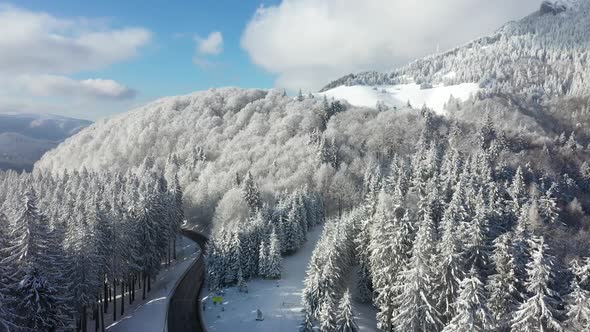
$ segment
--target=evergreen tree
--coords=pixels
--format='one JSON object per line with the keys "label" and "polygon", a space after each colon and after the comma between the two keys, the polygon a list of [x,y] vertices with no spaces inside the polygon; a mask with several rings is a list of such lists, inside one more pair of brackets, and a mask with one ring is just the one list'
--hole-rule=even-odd
{"label": "evergreen tree", "polygon": [[572,282],[572,292],[568,297],[568,306],[566,326],[568,331],[572,331],[581,332],[590,330],[590,292],[582,288],[577,280],[575,278]]}
{"label": "evergreen tree", "polygon": [[460,287],[459,296],[455,304],[455,315],[442,331],[445,332],[456,332],[487,331],[492,330],[495,326],[492,316],[488,308],[484,291],[483,284],[480,280],[478,274],[474,268],[472,268],[469,275],[461,281]]}
{"label": "evergreen tree", "polygon": [[261,277],[266,278],[269,272],[268,267],[269,263],[268,258],[268,250],[266,242],[262,240],[259,247],[258,271],[258,275]]}
{"label": "evergreen tree", "polygon": [[464,261],[461,250],[461,244],[456,230],[461,229],[459,222],[466,218],[462,186],[462,179],[458,184],[452,200],[443,217],[441,224],[441,230],[442,234],[438,249],[438,265],[436,269],[435,290],[438,311],[443,315],[445,321],[450,320],[454,315],[454,311],[453,304],[458,294],[459,284],[463,277],[463,273]]}
{"label": "evergreen tree", "polygon": [[590,259],[586,258],[585,262],[581,264],[577,261],[573,261],[571,269],[574,275],[570,285],[572,290],[567,299],[567,313],[566,330],[580,332],[590,330],[590,291],[587,289],[590,276]]}
{"label": "evergreen tree", "polygon": [[259,191],[250,172],[249,171],[243,181],[242,188],[242,195],[245,200],[252,211],[258,211],[262,206],[262,202]]}
{"label": "evergreen tree", "polygon": [[352,308],[351,298],[349,290],[346,290],[344,293],[342,298],[338,307],[337,326],[337,332],[356,332],[360,330],[354,319]]}
{"label": "evergreen tree", "polygon": [[268,256],[267,261],[268,263],[267,268],[267,272],[266,277],[270,279],[280,279],[281,275],[281,271],[282,257],[281,257],[279,241],[275,231],[274,232],[274,228],[270,238],[270,247]]}
{"label": "evergreen tree", "polygon": [[435,252],[435,230],[431,218],[426,218],[420,222],[412,251],[411,258],[399,275],[394,286],[394,289],[397,295],[393,298],[393,304],[395,309],[392,321],[393,328],[397,331],[440,331],[442,325],[441,316],[437,309],[431,296],[431,292],[433,279],[433,272],[429,264],[431,257]]}
{"label": "evergreen tree", "polygon": [[511,246],[512,238],[512,234],[509,233],[499,236],[495,241],[495,248],[492,257],[495,273],[489,277],[487,288],[490,295],[488,305],[493,316],[497,324],[497,330],[501,332],[510,331],[510,325],[513,313],[520,302],[521,296],[518,290],[517,285],[516,268]]}
{"label": "evergreen tree", "polygon": [[534,238],[531,242],[532,252],[532,259],[527,265],[527,278],[526,287],[530,295],[519,307],[515,313],[512,323],[512,331],[517,332],[550,331],[562,331],[563,329],[561,322],[555,318],[558,313],[556,297],[558,297],[557,292],[551,288],[552,281],[552,263],[551,258],[547,252],[547,246],[542,237],[538,238]]}

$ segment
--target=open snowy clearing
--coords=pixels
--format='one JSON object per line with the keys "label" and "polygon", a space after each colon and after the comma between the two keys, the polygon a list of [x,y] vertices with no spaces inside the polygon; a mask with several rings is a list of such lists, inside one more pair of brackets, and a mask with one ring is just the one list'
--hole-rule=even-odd
{"label": "open snowy clearing", "polygon": [[[107,325],[107,330],[112,332],[123,331],[138,331],[147,332],[152,331],[163,332],[165,325],[168,302],[176,283],[199,255],[199,250],[197,244],[183,235],[177,242],[177,260],[172,262],[171,267],[164,267],[152,284],[152,290],[146,297],[145,301],[141,302],[141,291],[136,295],[139,300],[130,306],[126,302],[125,314],[114,323],[112,321],[112,303],[109,307],[109,313],[105,315],[105,325]],[[94,321],[89,320],[89,330],[94,330]],[[117,303],[119,311],[120,310],[119,303]]]}
{"label": "open snowy clearing", "polygon": [[478,84],[474,83],[464,83],[456,85],[447,86],[439,85],[432,88],[423,89],[416,83],[399,85],[365,86],[340,86],[335,88],[318,94],[318,95],[347,101],[354,106],[375,108],[378,101],[389,107],[398,107],[405,106],[409,101],[412,106],[417,108],[425,105],[439,114],[445,114],[445,105],[451,96],[462,101],[466,100],[472,95],[480,90]]}
{"label": "open snowy clearing", "polygon": [[[301,249],[293,255],[283,259],[282,280],[271,280],[255,279],[248,282],[248,293],[240,293],[236,287],[224,289],[223,306],[213,306],[212,297],[206,289],[203,290],[201,301],[206,305],[203,313],[204,325],[209,332],[216,331],[257,331],[261,332],[296,331],[302,319],[302,313],[301,296],[308,263],[314,248],[322,232],[322,226],[316,226],[308,235],[308,240]],[[261,310],[265,321],[255,321],[257,308]]]}
{"label": "open snowy clearing", "polygon": [[[208,332],[217,331],[221,332],[240,331],[274,332],[279,331],[298,331],[302,318],[302,310],[301,297],[308,264],[316,244],[322,234],[322,226],[316,226],[308,235],[308,240],[302,248],[292,256],[284,257],[282,269],[282,280],[273,280],[255,279],[248,282],[248,293],[240,293],[236,287],[225,288],[223,296],[223,306],[213,304],[212,295],[205,287],[201,296],[204,324]],[[363,331],[376,331],[375,310],[371,305],[355,304],[355,308],[358,312],[357,322]],[[262,310],[264,321],[256,321],[256,313],[257,309]]]}

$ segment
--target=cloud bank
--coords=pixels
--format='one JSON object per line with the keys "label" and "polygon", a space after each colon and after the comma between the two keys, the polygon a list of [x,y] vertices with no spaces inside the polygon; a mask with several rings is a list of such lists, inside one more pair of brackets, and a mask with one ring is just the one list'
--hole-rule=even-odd
{"label": "cloud bank", "polygon": [[99,99],[110,99],[117,100],[134,98],[137,92],[113,80],[97,79],[75,80],[64,76],[48,75],[41,75],[39,76],[23,76],[18,79],[18,82],[24,90],[29,93],[38,96],[65,96],[88,97]]}
{"label": "cloud bank", "polygon": [[283,0],[278,6],[259,7],[243,33],[241,43],[255,64],[277,75],[276,85],[294,90],[299,88],[315,90],[332,80],[349,73],[367,70],[390,70],[409,61],[435,52],[438,48],[442,50],[448,49],[494,30],[510,20],[521,18],[537,9],[541,0],[444,0],[363,0]]}
{"label": "cloud bank", "polygon": [[91,71],[96,71],[132,58],[139,55],[141,49],[151,41],[151,33],[147,29],[134,27],[124,28],[112,28],[100,20],[84,18],[59,18],[44,12],[31,11],[10,5],[0,4],[0,99],[12,99],[15,105],[26,100],[29,104],[37,97],[52,99],[59,97],[65,109],[85,100],[95,104],[102,100],[122,100],[135,98],[136,91],[114,80],[101,78],[73,79],[69,75]]}

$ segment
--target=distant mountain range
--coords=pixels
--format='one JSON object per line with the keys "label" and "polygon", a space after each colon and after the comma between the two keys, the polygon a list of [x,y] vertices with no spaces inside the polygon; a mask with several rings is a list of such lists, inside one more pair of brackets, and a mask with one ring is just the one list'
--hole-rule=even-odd
{"label": "distant mountain range", "polygon": [[78,132],[92,123],[91,121],[70,118],[48,114],[5,112],[0,111],[0,169],[31,170],[34,163],[47,151],[55,147],[62,141]]}

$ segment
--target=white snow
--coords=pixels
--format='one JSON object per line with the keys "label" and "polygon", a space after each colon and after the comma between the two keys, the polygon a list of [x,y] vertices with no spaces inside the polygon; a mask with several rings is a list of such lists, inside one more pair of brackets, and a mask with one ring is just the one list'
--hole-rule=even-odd
{"label": "white snow", "polygon": [[[152,290],[146,297],[144,302],[141,301],[141,292],[136,293],[136,302],[129,307],[126,302],[125,314],[115,322],[109,325],[112,320],[112,314],[105,315],[105,323],[109,332],[127,331],[158,332],[164,331],[168,303],[176,283],[199,255],[199,250],[197,244],[191,240],[182,236],[177,243],[177,260],[172,263],[170,267],[164,268],[158,275],[155,282],[152,283]],[[93,320],[90,323],[89,330],[93,330]],[[112,302],[108,308],[112,310]],[[118,310],[120,310],[119,303],[117,303]]]}
{"label": "white snow", "polygon": [[[269,280],[255,279],[248,282],[248,293],[240,293],[235,286],[224,290],[223,298],[224,302],[223,309],[218,305],[213,307],[212,296],[205,287],[201,295],[201,300],[206,305],[203,314],[204,322],[208,332],[221,331],[225,332],[236,331],[255,331],[260,332],[297,331],[302,319],[302,313],[301,296],[303,288],[303,281],[306,275],[307,266],[313,250],[321,234],[322,227],[318,226],[308,234],[308,240],[302,248],[292,256],[284,257],[283,261],[282,280]],[[265,321],[255,321],[257,308],[261,310]]]}
{"label": "white snow", "polygon": [[[308,241],[296,254],[283,258],[283,269],[282,280],[271,280],[255,279],[248,282],[248,293],[240,293],[236,287],[226,288],[223,294],[223,307],[213,305],[212,298],[215,294],[211,293],[204,287],[201,297],[201,309],[206,304],[202,315],[207,332],[231,332],[235,331],[282,332],[297,331],[303,317],[301,301],[301,297],[308,264],[315,246],[321,235],[322,227],[317,225],[308,235]],[[356,320],[361,330],[369,332],[378,331],[376,324],[376,309],[370,304],[355,303],[352,304]],[[257,308],[261,310],[265,321],[255,321]]]}
{"label": "white snow", "polygon": [[426,89],[421,89],[420,85],[413,83],[408,84],[373,86],[340,86],[335,88],[318,94],[318,95],[332,98],[345,100],[355,106],[376,108],[377,102],[381,102],[387,106],[392,107],[399,107],[407,105],[408,101],[415,108],[419,108],[425,105],[440,114],[445,114],[444,106],[451,96],[462,101],[466,100],[472,95],[480,90],[478,84],[474,83],[465,83],[447,86],[439,85]]}

